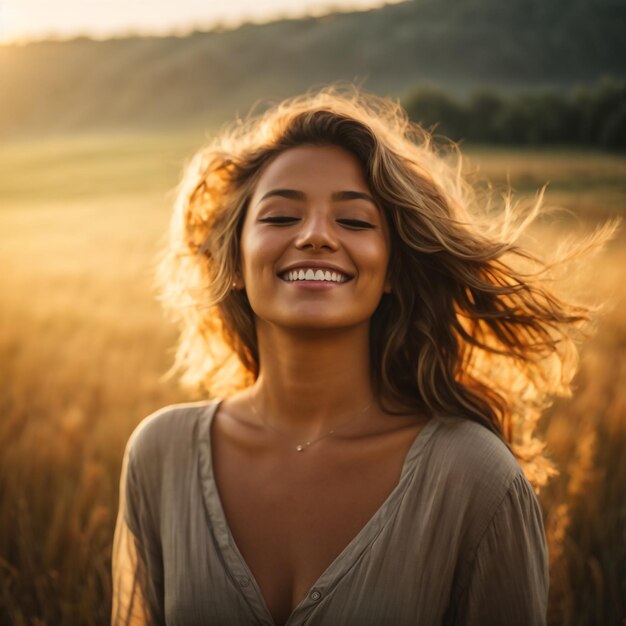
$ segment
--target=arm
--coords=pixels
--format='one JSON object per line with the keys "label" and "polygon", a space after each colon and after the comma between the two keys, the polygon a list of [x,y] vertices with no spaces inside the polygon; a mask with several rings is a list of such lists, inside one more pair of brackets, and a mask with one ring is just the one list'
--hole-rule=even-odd
{"label": "arm", "polygon": [[469,579],[457,605],[455,624],[459,626],[493,626],[505,624],[509,626],[544,626],[546,619],[549,581],[546,542],[540,507],[532,488],[523,475],[515,478],[480,540],[471,565]]}
{"label": "arm", "polygon": [[111,621],[112,626],[143,626],[164,623],[162,608],[162,568],[159,550],[150,527],[142,492],[138,484],[133,467],[129,460],[130,456],[127,450],[124,460],[120,483],[120,502],[114,537],[112,561],[113,589],[113,597]]}

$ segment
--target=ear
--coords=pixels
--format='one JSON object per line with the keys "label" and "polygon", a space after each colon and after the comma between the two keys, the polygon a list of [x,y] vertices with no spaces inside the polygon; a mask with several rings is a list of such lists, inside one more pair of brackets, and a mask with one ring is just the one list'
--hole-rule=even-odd
{"label": "ear", "polygon": [[237,268],[233,275],[232,286],[231,284],[232,290],[240,290],[245,288],[245,283],[241,272],[239,268]]}

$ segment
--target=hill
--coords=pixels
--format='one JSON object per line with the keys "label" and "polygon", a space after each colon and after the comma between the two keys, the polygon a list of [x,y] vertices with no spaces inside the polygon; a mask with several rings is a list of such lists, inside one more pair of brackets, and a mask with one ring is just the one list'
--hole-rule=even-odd
{"label": "hill", "polygon": [[232,117],[235,111],[244,112],[258,99],[277,99],[332,80],[357,80],[370,91],[400,97],[422,82],[462,95],[480,86],[510,91],[591,83],[603,75],[626,76],[626,4],[620,0],[416,0],[368,11],[244,26],[235,29],[193,33],[185,37],[130,37],[100,41],[83,38],[59,42],[47,41],[0,47],[0,137],[80,130],[212,126]]}

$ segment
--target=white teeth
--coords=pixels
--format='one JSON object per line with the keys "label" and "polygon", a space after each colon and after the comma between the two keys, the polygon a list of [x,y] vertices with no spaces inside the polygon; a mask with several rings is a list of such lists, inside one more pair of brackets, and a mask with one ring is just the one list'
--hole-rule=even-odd
{"label": "white teeth", "polygon": [[345,282],[348,278],[341,273],[318,269],[317,270],[309,269],[297,269],[295,270],[291,270],[284,274],[283,278],[289,281],[324,281],[340,283]]}

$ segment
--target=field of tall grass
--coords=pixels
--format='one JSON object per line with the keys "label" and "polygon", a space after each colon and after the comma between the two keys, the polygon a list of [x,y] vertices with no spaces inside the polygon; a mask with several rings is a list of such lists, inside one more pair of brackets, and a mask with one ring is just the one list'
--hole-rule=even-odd
{"label": "field of tall grass", "polygon": [[[184,161],[204,138],[189,134],[75,138],[4,145],[0,160],[0,624],[103,625],[109,621],[111,547],[121,459],[127,437],[141,418],[164,404],[189,399],[189,394],[161,377],[171,364],[176,330],[162,317],[151,286],[155,257],[166,228],[171,200],[168,191],[176,184]],[[626,252],[623,234],[580,268],[579,286],[594,301],[605,301],[609,305],[597,324],[597,334],[584,345],[574,397],[556,401],[540,424],[560,473],[541,494],[551,554],[550,624],[571,626],[620,624],[626,616],[626,375],[626,318],[623,286],[626,282]],[[571,230],[583,231],[608,217],[626,212],[626,157],[588,152],[543,152],[468,149],[472,162],[499,185],[507,181],[523,196],[551,180],[546,201],[570,210],[551,219],[548,245]]]}

